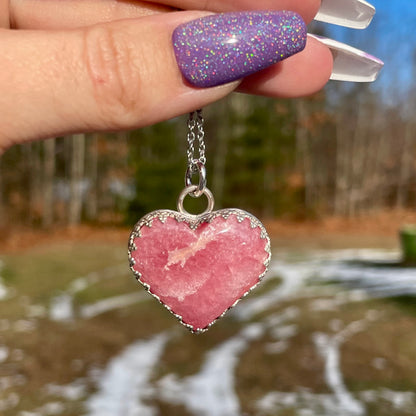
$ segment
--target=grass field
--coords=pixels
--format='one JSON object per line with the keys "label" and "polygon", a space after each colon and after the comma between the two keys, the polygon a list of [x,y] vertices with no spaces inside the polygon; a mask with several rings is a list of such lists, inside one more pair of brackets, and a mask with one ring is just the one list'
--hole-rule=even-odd
{"label": "grass field", "polygon": [[[205,415],[209,416],[258,415],[270,416],[379,415],[399,416],[416,415],[416,306],[413,297],[375,299],[338,285],[306,281],[283,296],[275,296],[291,282],[283,276],[272,273],[261,286],[205,334],[196,336],[189,333],[163,308],[142,290],[128,268],[125,244],[119,243],[65,241],[52,245],[44,244],[25,249],[22,253],[0,254],[3,297],[0,301],[0,414],[6,416],[74,415],[112,416],[133,414],[144,415]],[[261,305],[248,314],[243,313],[256,305]]]}

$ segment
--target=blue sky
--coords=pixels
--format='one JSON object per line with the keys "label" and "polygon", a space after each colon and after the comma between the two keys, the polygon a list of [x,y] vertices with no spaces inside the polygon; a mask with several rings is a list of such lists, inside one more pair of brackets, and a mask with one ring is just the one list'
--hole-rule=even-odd
{"label": "blue sky", "polygon": [[416,68],[413,68],[413,62],[416,66],[416,0],[369,0],[378,10],[371,25],[366,30],[358,30],[334,27],[327,27],[330,31],[330,37],[350,44],[366,51],[380,58],[385,62],[385,66],[378,81],[374,84],[374,88],[381,88],[393,103],[402,100],[410,86],[416,87]]}

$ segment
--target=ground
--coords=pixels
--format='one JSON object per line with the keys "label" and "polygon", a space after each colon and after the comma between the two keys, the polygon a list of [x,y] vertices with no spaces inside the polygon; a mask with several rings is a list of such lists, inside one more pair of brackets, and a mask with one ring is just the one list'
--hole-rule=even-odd
{"label": "ground", "polygon": [[[129,231],[125,229],[98,229],[87,227],[47,232],[19,231],[9,232],[1,243],[0,257],[3,298],[0,303],[0,414],[5,416],[74,415],[106,416],[126,415],[119,402],[128,403],[142,415],[205,415],[209,416],[256,415],[380,415],[399,416],[416,415],[416,351],[416,308],[412,297],[372,297],[330,281],[310,281],[311,264],[321,274],[340,264],[325,260],[318,264],[290,260],[305,253],[326,252],[341,253],[340,249],[370,247],[384,250],[398,248],[397,230],[402,224],[416,221],[412,215],[387,214],[357,221],[333,219],[304,223],[273,222],[268,224],[277,261],[268,280],[204,335],[194,336],[180,326],[173,317],[139,287],[127,266],[126,248]],[[416,277],[416,271],[410,268],[405,276]],[[303,272],[304,280],[295,281]]]}

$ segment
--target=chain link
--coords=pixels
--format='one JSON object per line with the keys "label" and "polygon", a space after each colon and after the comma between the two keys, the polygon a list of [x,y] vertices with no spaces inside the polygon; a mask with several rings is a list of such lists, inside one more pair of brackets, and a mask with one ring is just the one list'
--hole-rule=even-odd
{"label": "chain link", "polygon": [[190,195],[197,198],[204,194],[206,187],[206,168],[205,170],[206,157],[205,153],[206,149],[204,138],[205,138],[204,125],[204,120],[202,114],[202,110],[197,110],[190,113],[188,121],[188,132],[187,136],[188,146],[187,152],[188,166],[185,175],[185,186],[188,188],[193,187],[192,178],[196,173],[199,177],[199,182],[196,190],[192,191]]}
{"label": "chain link", "polygon": [[[206,156],[205,154],[206,148],[205,144],[204,119],[202,115],[202,110],[197,110],[190,113],[188,121],[188,133],[187,137],[188,145],[187,155],[188,161],[188,168],[193,172],[198,172],[198,164],[206,165]],[[197,140],[198,149],[196,152],[195,146]]]}

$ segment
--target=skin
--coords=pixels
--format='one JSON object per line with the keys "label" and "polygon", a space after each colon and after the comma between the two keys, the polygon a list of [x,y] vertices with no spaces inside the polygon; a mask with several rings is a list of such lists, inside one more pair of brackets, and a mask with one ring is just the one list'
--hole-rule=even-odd
{"label": "skin", "polygon": [[209,89],[194,89],[184,81],[177,66],[171,42],[172,31],[180,24],[213,12],[255,9],[295,10],[309,23],[319,8],[320,0],[189,0],[168,0],[151,2],[119,0],[0,0],[0,91],[0,112],[2,116],[2,128],[0,132],[0,153],[13,144],[77,132],[125,130],[147,126],[205,106],[222,98],[235,90],[247,93],[289,98],[309,95],[321,89],[328,80],[332,69],[332,55],[326,47],[314,39],[309,39],[305,50],[274,66],[237,82]]}

